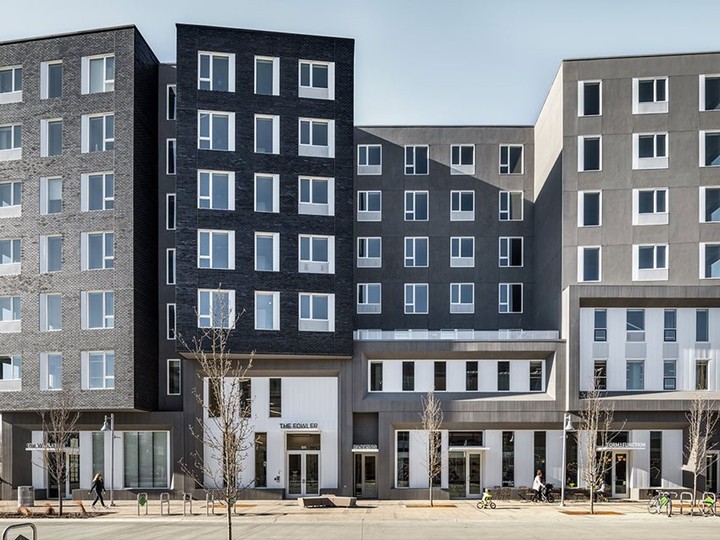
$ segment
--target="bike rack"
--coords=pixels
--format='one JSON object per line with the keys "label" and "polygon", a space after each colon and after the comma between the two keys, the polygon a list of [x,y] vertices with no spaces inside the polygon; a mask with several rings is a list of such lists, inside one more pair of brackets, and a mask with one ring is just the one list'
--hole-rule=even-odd
{"label": "bike rack", "polygon": [[170,496],[169,492],[162,492],[160,495],[160,514],[164,516],[163,510],[165,504],[167,507],[167,515],[170,515]]}
{"label": "bike rack", "polygon": [[680,513],[682,516],[685,503],[687,502],[689,505],[692,514],[693,498],[693,494],[690,492],[680,492]]}
{"label": "bike rack", "polygon": [[137,515],[140,516],[140,510],[141,506],[145,506],[145,515],[148,515],[149,502],[147,493],[145,492],[138,493],[136,498],[137,506]]}
{"label": "bike rack", "polygon": [[190,511],[190,515],[192,515],[192,494],[183,492],[182,494],[183,500],[183,516],[188,515],[187,512],[187,506],[189,502]]}
{"label": "bike rack", "polygon": [[210,516],[210,511],[212,511],[212,515],[215,515],[215,503],[214,499],[210,493],[206,493],[206,516]]}
{"label": "bike rack", "polygon": [[35,524],[31,523],[23,523],[21,524],[15,524],[7,526],[3,531],[2,536],[2,540],[7,540],[8,536],[7,535],[10,530],[27,527],[30,527],[32,534],[31,538],[34,540],[37,538],[37,529]]}

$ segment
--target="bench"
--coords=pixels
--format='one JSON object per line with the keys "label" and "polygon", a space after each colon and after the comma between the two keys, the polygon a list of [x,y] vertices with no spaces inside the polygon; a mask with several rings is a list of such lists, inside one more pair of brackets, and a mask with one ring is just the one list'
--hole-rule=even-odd
{"label": "bench", "polygon": [[337,507],[352,508],[357,507],[356,503],[357,499],[356,497],[349,497],[330,495],[323,495],[319,496],[298,498],[298,502],[302,507],[307,508]]}

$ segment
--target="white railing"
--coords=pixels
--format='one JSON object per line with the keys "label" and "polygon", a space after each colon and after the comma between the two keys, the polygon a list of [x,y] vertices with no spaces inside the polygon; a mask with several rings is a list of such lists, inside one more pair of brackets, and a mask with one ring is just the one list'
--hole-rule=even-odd
{"label": "white railing", "polygon": [[353,339],[359,341],[384,341],[407,340],[442,340],[465,341],[506,341],[510,340],[529,341],[546,341],[559,339],[559,332],[550,330],[506,330],[484,331],[458,329],[448,330],[428,330],[424,329],[390,330],[361,329],[353,331]]}

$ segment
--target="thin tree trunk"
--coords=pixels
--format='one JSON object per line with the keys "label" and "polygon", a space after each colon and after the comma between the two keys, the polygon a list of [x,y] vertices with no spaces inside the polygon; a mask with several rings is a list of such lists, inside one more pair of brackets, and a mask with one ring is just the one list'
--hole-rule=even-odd
{"label": "thin tree trunk", "polygon": [[230,496],[226,498],[227,505],[227,509],[226,513],[227,519],[227,540],[232,540],[232,524],[231,505],[231,501]]}
{"label": "thin tree trunk", "polygon": [[62,497],[59,485],[58,487],[58,498],[59,514],[60,518],[63,514]]}
{"label": "thin tree trunk", "polygon": [[590,496],[590,513],[594,515],[594,508],[595,490],[593,485],[591,485],[589,490]]}

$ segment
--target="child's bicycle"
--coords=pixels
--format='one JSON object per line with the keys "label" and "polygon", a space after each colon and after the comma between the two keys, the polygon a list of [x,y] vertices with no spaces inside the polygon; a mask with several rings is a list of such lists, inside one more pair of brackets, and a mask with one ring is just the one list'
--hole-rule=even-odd
{"label": "child's bicycle", "polygon": [[478,509],[496,509],[496,503],[492,500],[492,496],[487,488],[486,488],[480,501],[478,501],[477,506]]}

